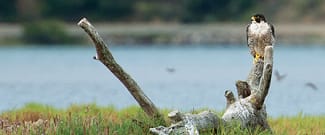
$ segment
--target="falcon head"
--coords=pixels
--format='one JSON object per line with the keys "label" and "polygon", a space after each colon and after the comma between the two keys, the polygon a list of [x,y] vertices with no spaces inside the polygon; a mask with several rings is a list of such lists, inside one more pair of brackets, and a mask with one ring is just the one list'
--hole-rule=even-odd
{"label": "falcon head", "polygon": [[260,23],[262,21],[266,22],[266,20],[264,16],[265,15],[260,14],[256,14],[251,17],[251,21],[254,22]]}

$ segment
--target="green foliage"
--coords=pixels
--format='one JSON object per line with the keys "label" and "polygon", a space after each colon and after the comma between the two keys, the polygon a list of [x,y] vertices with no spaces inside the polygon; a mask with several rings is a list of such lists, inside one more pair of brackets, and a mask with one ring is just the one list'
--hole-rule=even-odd
{"label": "green foliage", "polygon": [[97,13],[101,15],[101,19],[110,20],[115,20],[122,19],[128,16],[132,16],[132,15],[134,11],[134,5],[135,1],[133,0],[99,0],[98,5],[99,5],[98,9],[99,9]]}
{"label": "green foliage", "polygon": [[116,20],[125,18],[127,16],[132,16],[133,10],[134,0],[117,0],[119,1],[113,0],[68,0],[70,1],[64,0],[45,0],[47,1],[43,1],[44,9],[43,15],[47,18],[51,18],[62,19],[68,21],[77,21],[83,17],[95,18],[99,20]]}
{"label": "green foliage", "polygon": [[94,11],[95,11],[98,6],[97,2],[93,0],[44,0],[46,1],[42,1],[43,5],[43,13],[42,11],[44,17],[49,18],[62,19],[68,21],[78,21],[81,17],[86,16],[92,16]]}
{"label": "green foliage", "polygon": [[[164,124],[146,116],[144,112],[139,107],[133,106],[119,110],[111,106],[105,107],[100,107],[95,104],[81,105],[72,105],[64,110],[60,109],[56,109],[50,106],[33,103],[30,103],[19,109],[2,112],[0,115],[1,124],[7,126],[0,126],[0,134],[58,134],[62,135],[79,134],[112,134],[116,135],[137,134],[149,134],[149,128],[158,126]],[[283,117],[270,119],[268,120],[274,134],[325,134],[325,116],[307,116],[300,114],[292,117]],[[224,135],[235,135],[239,134],[246,135],[267,135],[272,133],[262,131],[258,128],[254,130],[241,128],[238,123],[231,126],[222,126],[218,129],[208,130],[199,133],[205,135],[217,134]],[[165,117],[169,111],[169,110],[163,110]],[[191,112],[197,112],[196,110]]]}
{"label": "green foliage", "polygon": [[24,29],[22,39],[27,43],[47,44],[51,44],[68,43],[72,43],[76,41],[74,38],[69,35],[68,34],[65,27],[64,23],[59,21],[53,20],[48,20],[44,21],[37,21],[33,22],[25,23],[23,27]]}
{"label": "green foliage", "polygon": [[61,134],[65,135],[76,134],[114,134],[118,135],[135,134],[148,134],[149,128],[151,127],[155,127],[162,124],[148,117],[140,108],[135,106],[127,108],[120,110],[118,110],[111,106],[105,107],[100,107],[95,104],[83,105],[72,105],[65,110],[54,109],[53,107],[32,103],[30,103],[20,109],[3,112],[0,116],[1,123],[10,127],[10,128],[0,126],[0,134],[47,134]]}
{"label": "green foliage", "polygon": [[135,4],[135,9],[134,9],[136,13],[135,16],[136,19],[140,21],[179,21],[182,15],[182,10],[184,9],[183,5],[179,2],[171,3],[172,2],[160,1],[141,1],[136,3]]}
{"label": "green foliage", "polygon": [[14,0],[1,0],[0,3],[0,21],[14,21],[17,19],[15,19],[17,15],[15,2]]}
{"label": "green foliage", "polygon": [[226,1],[220,0],[222,1],[210,0],[203,0],[205,1],[199,0],[184,0],[185,10],[185,14],[184,21],[187,22],[198,21],[202,21],[206,19],[208,17],[215,18],[217,13],[217,7],[221,5],[219,4],[224,4],[227,0]]}
{"label": "green foliage", "polygon": [[[98,21],[128,21],[132,20],[139,21],[173,21],[196,22],[222,20],[229,20],[243,16],[242,13],[255,6],[254,0],[177,0],[157,0],[153,1],[147,0],[67,0],[46,0],[42,1],[36,0],[31,0],[26,2],[9,0],[2,0],[0,3],[0,20],[9,21],[47,19],[57,19],[71,22],[75,22],[84,17],[95,19]],[[22,6],[21,3],[36,6]],[[28,17],[28,15],[34,15],[34,17]]]}
{"label": "green foliage", "polygon": [[268,0],[264,1],[252,0],[30,0],[26,1],[22,0],[0,0],[0,21],[10,22],[25,21],[41,19],[57,19],[71,22],[75,22],[79,20],[83,17],[86,17],[96,21],[114,21],[118,22],[123,21],[156,21],[179,22],[202,22],[225,21],[246,21],[247,17],[255,13],[262,13],[268,16],[268,18],[275,18],[275,20],[288,21],[292,20],[297,21],[323,21],[322,16],[324,12],[324,1],[320,0],[289,0],[285,1],[281,0]]}
{"label": "green foliage", "polygon": [[325,117],[324,115],[316,116],[312,116],[304,115],[301,113],[300,112],[297,116],[291,117],[281,117],[274,119],[269,120],[271,126],[274,132],[280,134],[318,134],[324,134],[325,132]]}
{"label": "green foliage", "polygon": [[185,22],[192,22],[213,21],[222,21],[237,20],[235,21],[241,20],[245,12],[249,11],[249,9],[255,6],[255,0],[184,0],[185,12],[183,20]]}
{"label": "green foliage", "polygon": [[36,103],[29,103],[27,104],[23,107],[19,109],[15,110],[15,112],[29,112],[33,111],[42,112],[58,112],[59,110],[47,105],[44,105]]}

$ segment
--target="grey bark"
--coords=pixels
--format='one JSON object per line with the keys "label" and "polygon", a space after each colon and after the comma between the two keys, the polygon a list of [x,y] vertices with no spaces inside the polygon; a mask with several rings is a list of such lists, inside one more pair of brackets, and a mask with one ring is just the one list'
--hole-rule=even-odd
{"label": "grey bark", "polygon": [[178,111],[173,111],[168,114],[168,116],[171,120],[172,122],[171,126],[167,127],[161,126],[154,128],[150,128],[150,132],[155,134],[162,135],[171,135],[169,134],[176,135],[198,135],[200,130],[218,128],[217,126],[219,126],[222,122],[220,118],[216,115],[210,111],[204,111],[198,114],[184,114]]}
{"label": "grey bark", "polygon": [[130,93],[136,100],[141,107],[147,115],[158,118],[162,119],[163,118],[161,114],[159,112],[156,106],[151,101],[144,93],[132,77],[124,71],[120,65],[115,61],[109,49],[101,37],[96,30],[86,18],[82,18],[78,24],[90,37],[94,43],[96,49],[97,55],[97,56],[93,58],[98,60],[102,63],[120,80],[124,85]]}
{"label": "grey bark", "polygon": [[[242,128],[250,128],[254,129],[258,127],[265,130],[271,130],[267,121],[267,116],[266,107],[264,104],[264,102],[269,90],[272,75],[273,59],[273,47],[268,45],[265,49],[264,60],[260,60],[253,64],[250,72],[246,81],[237,81],[236,84],[238,95],[238,99],[235,98],[232,92],[228,90],[224,93],[227,101],[227,107],[225,112],[221,118],[211,112],[209,113],[204,112],[199,114],[188,114],[184,115],[178,112],[172,112],[170,119],[176,121],[176,125],[174,122],[171,126],[167,127],[160,126],[155,128],[151,128],[150,132],[154,134],[164,135],[169,134],[184,134],[195,135],[199,134],[200,130],[212,128],[217,128],[221,125],[225,125],[230,126],[235,123],[239,123]],[[194,116],[197,119],[193,119]]]}
{"label": "grey bark", "polygon": [[226,89],[224,97],[225,95],[226,98],[226,108],[227,108],[236,101],[236,97],[235,99],[233,92],[229,90],[227,90]]}

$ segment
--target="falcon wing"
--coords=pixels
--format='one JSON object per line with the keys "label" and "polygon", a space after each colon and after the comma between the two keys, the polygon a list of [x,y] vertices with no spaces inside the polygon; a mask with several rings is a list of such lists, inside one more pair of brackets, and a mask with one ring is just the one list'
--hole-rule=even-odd
{"label": "falcon wing", "polygon": [[273,25],[269,23],[268,24],[271,29],[272,38],[271,39],[271,44],[269,44],[273,46],[275,43],[275,29]]}
{"label": "falcon wing", "polygon": [[249,29],[249,28],[251,24],[248,24],[246,28],[246,34],[247,46],[249,46],[249,35],[248,37],[249,33],[248,35]]}
{"label": "falcon wing", "polygon": [[273,25],[269,23],[268,24],[271,28],[271,32],[273,36],[274,38],[275,36],[275,30]]}

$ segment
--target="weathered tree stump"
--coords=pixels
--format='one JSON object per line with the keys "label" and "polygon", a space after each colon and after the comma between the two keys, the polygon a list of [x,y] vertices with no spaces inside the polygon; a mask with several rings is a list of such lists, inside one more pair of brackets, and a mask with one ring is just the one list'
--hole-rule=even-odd
{"label": "weathered tree stump", "polygon": [[150,131],[152,133],[161,135],[174,134],[182,134],[195,135],[199,134],[199,131],[214,128],[218,128],[222,125],[232,126],[233,124],[237,124],[239,123],[242,128],[248,128],[255,129],[258,127],[263,130],[271,130],[268,124],[267,119],[267,115],[266,108],[264,102],[269,90],[272,75],[273,59],[273,47],[268,45],[265,49],[264,60],[260,60],[254,63],[246,81],[237,81],[236,83],[238,98],[236,99],[231,91],[228,90],[224,93],[227,101],[227,107],[225,112],[220,119],[216,114],[206,111],[198,114],[183,114],[179,112],[173,112],[169,114],[174,117],[169,117],[173,122],[172,126],[166,127],[160,126],[155,128],[151,128]]}

